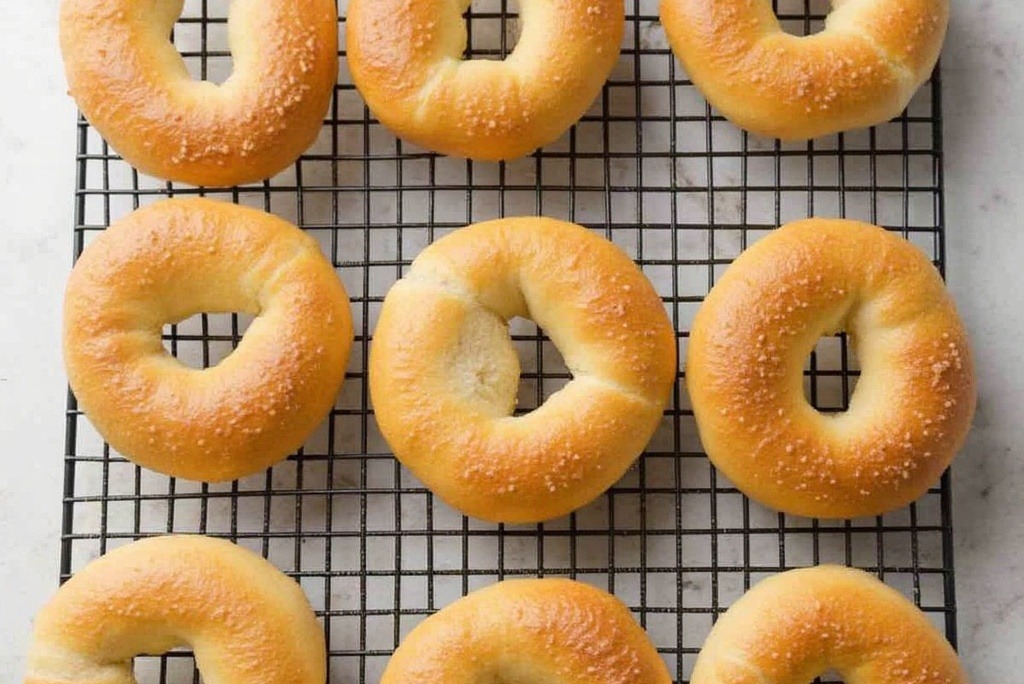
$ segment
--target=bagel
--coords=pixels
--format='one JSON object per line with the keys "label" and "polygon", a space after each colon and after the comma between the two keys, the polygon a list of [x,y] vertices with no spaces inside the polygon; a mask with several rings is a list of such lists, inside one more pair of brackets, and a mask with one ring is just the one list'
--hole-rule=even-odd
{"label": "bagel", "polygon": [[[686,378],[702,442],[713,463],[748,496],[786,513],[824,518],[872,516],[898,508],[920,497],[940,476],[962,444],[969,429],[976,401],[976,387],[968,338],[938,272],[922,252],[903,239],[878,227],[852,221],[812,219],[791,223],[754,244],[737,259],[716,284],[695,317],[690,338]],[[841,329],[849,333],[863,370],[846,413],[821,415],[807,401],[803,392],[803,365],[821,336]]]}
{"label": "bagel", "polygon": [[323,631],[301,587],[261,557],[227,541],[197,536],[166,536],[139,541],[117,549],[87,565],[59,590],[36,618],[24,684],[135,684],[131,660],[137,655],[158,655],[180,646],[191,646],[204,681],[231,684],[324,684],[326,680],[326,645]]}
{"label": "bagel", "polygon": [[[660,422],[676,377],[675,335],[658,294],[634,263],[616,246],[579,226],[545,218],[513,218],[477,224],[450,234],[427,248],[385,298],[370,353],[370,388],[377,424],[399,460],[447,503],[472,516],[495,522],[534,522],[562,516],[592,501],[620,478],[645,447]],[[533,318],[562,353],[574,379],[530,414],[513,418],[519,383],[519,358],[509,336],[508,321],[516,316]]]}
{"label": "bagel", "polygon": [[229,38],[235,69],[222,86],[192,79],[181,56],[168,39],[185,0],[62,0],[60,8],[60,40],[70,92],[87,119],[124,159],[144,173],[168,180],[208,186],[226,186],[265,180],[286,168],[317,139],[337,81],[338,18],[335,0],[232,0],[228,21]]}
{"label": "bagel", "polygon": [[670,684],[672,680],[655,647],[624,604],[610,594],[583,583],[565,579],[507,580],[469,594],[423,621],[402,642],[384,671],[380,684],[474,684],[478,682],[558,682],[562,684],[588,684],[595,681],[629,684]]}
{"label": "bagel", "polygon": [[[348,298],[330,263],[323,256],[317,242],[289,223],[259,211],[204,199],[165,200],[134,212],[105,231],[87,247],[72,272],[66,291],[64,311],[64,355],[70,383],[80,406],[110,445],[135,463],[172,476],[212,482],[231,480],[265,469],[296,450],[331,409],[343,379],[353,335]],[[197,371],[181,364],[164,350],[161,339],[163,327],[202,312],[235,312],[256,315],[235,351],[215,367]]]}
{"label": "bagel", "polygon": [[949,16],[949,0],[834,0],[823,32],[801,38],[784,32],[769,0],[661,0],[660,15],[672,48],[696,86],[723,115],[738,126],[759,135],[790,140],[803,140],[883,123],[898,116],[906,108],[915,92],[928,80],[936,64],[945,37]]}
{"label": "bagel", "polygon": [[600,93],[618,59],[625,25],[625,12],[623,0],[520,0],[521,37],[513,52],[504,60],[462,60],[469,39],[464,14],[472,0],[349,0],[346,24],[348,64],[355,84],[376,117],[396,135],[427,149],[450,155],[488,161],[518,158],[556,140],[580,119]]}
{"label": "bagel", "polygon": [[696,661],[690,684],[804,684],[831,670],[838,671],[844,681],[877,684],[967,684],[968,680],[951,646],[913,603],[869,574],[859,570],[833,566],[822,566],[785,572],[762,581],[735,603],[715,624]]}

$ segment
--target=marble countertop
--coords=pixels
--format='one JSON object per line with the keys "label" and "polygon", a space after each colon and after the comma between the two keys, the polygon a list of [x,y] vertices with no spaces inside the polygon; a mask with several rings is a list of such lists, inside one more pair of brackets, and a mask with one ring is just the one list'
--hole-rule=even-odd
{"label": "marble countertop", "polygon": [[[974,340],[981,391],[975,426],[964,452],[954,467],[954,509],[961,654],[975,682],[1018,682],[1024,663],[1019,643],[1024,633],[1024,489],[1024,421],[1019,416],[1024,393],[1024,286],[1021,182],[1024,150],[1024,5],[1014,0],[983,0],[956,4],[943,62],[949,280]],[[63,284],[70,266],[75,137],[74,108],[66,93],[56,41],[56,2],[14,3],[0,15],[0,93],[0,242],[0,441],[4,470],[0,478],[0,585],[6,589],[0,613],[0,681],[20,681],[32,617],[56,585],[60,524],[65,384],[60,357],[59,317]]]}

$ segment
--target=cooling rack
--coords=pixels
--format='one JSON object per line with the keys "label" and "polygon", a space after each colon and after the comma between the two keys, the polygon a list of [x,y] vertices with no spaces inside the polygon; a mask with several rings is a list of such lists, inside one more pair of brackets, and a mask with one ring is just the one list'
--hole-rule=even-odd
{"label": "cooling rack", "polygon": [[[319,240],[351,295],[357,337],[343,390],[329,417],[298,454],[265,473],[226,485],[203,485],[159,476],[129,464],[105,444],[68,394],[61,569],[64,580],[94,557],[140,537],[171,532],[219,535],[261,553],[302,584],[327,629],[331,682],[375,682],[400,639],[423,618],[477,587],[510,577],[569,576],[610,590],[627,603],[650,634],[677,682],[686,682],[701,645],[716,617],[757,580],[782,570],[824,562],[867,568],[914,600],[956,644],[949,476],[916,504],[886,516],[835,523],[779,515],[750,502],[713,469],[700,448],[682,371],[658,433],[637,465],[601,499],[567,518],[530,526],[491,525],[464,518],[438,500],[394,460],[376,426],[366,384],[368,347],[383,296],[425,244],[465,224],[501,216],[541,214],[584,224],[625,248],[654,283],[677,330],[680,358],[685,358],[689,325],[704,296],[723,270],[745,247],[781,223],[811,215],[842,216],[876,222],[907,237],[944,267],[940,82],[937,74],[898,120],[879,127],[794,145],[744,135],[710,109],[669,51],[653,0],[626,0],[628,20],[622,57],[601,96],[581,122],[560,140],[524,160],[489,165],[437,156],[397,140],[373,118],[352,86],[344,59],[345,0],[340,0],[342,48],[336,97],[317,143],[293,168],[267,183],[213,192],[154,180],[134,172],[80,119],[74,242],[76,256],[98,232],[133,209],[169,196],[204,195],[258,207],[290,219]],[[227,0],[188,0],[173,37],[195,77],[222,81],[231,70],[226,34]],[[216,364],[238,343],[248,322],[242,316],[210,314],[166,327],[165,344],[172,354],[197,368]],[[823,339],[805,367],[805,391],[813,404],[824,412],[845,410],[858,377],[855,355],[843,335]],[[531,322],[515,320],[511,328],[523,365],[518,411],[533,409],[570,378],[558,352]],[[470,58],[501,59],[516,43],[516,5],[512,0],[476,0],[467,14]],[[160,658],[139,658],[136,667],[141,682],[199,682],[190,652],[176,651]],[[777,2],[777,10],[787,30],[805,34],[819,29],[829,6],[825,0]]]}

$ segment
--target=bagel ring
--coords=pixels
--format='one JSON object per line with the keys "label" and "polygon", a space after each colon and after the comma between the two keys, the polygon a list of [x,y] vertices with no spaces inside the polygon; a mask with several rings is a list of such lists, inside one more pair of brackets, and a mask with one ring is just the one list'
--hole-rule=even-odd
{"label": "bagel ring", "polygon": [[623,603],[605,591],[569,579],[506,580],[469,594],[424,620],[405,638],[389,662],[381,678],[381,684],[475,684],[479,682],[558,682],[562,684],[580,684],[598,681],[644,684],[669,684],[673,681],[650,639]]}
{"label": "bagel ring", "polygon": [[520,0],[521,34],[518,44],[506,60],[461,60],[469,39],[463,15],[473,0],[349,0],[347,21],[347,55],[354,82],[376,117],[401,138],[440,153],[490,162],[521,157],[559,138],[580,119],[600,93],[618,59],[625,25],[625,10],[622,0]]}
{"label": "bagel ring", "polygon": [[[106,230],[87,247],[72,272],[66,291],[64,314],[64,355],[71,388],[91,422],[114,449],[138,464],[169,475],[210,482],[231,480],[265,469],[297,449],[331,409],[343,379],[353,335],[348,298],[330,263],[324,258],[317,242],[289,223],[260,211],[206,199],[165,200],[136,211]],[[219,313],[236,311],[256,316],[235,351],[215,367],[199,371],[185,366],[166,353],[161,341],[163,326],[200,312]]]}
{"label": "bagel ring", "polygon": [[[748,496],[786,513],[825,518],[848,518],[877,515],[911,503],[937,481],[962,444],[969,429],[976,401],[976,387],[968,338],[939,273],[923,253],[908,242],[881,228],[853,221],[812,219],[792,223],[761,239],[740,256],[716,284],[695,317],[689,344],[687,382],[702,442],[711,460]],[[803,393],[803,367],[821,335],[844,329],[849,333],[863,370],[846,413],[822,415],[809,404]]]}
{"label": "bagel ring", "polygon": [[179,646],[191,646],[204,681],[225,684],[324,684],[326,680],[326,649],[324,633],[301,587],[260,556],[227,541],[199,536],[166,536],[142,540],[117,549],[92,562],[66,582],[36,618],[25,684],[135,684],[131,660],[137,655],[159,655]]}
{"label": "bagel ring", "polygon": [[899,593],[863,571],[833,566],[821,566],[784,572],[762,581],[737,601],[715,624],[697,659],[690,684],[805,684],[830,670],[836,670],[849,684],[967,684],[968,680],[953,649],[919,609]]}
{"label": "bagel ring", "polygon": [[[514,218],[477,224],[447,235],[418,255],[407,275],[389,291],[381,311],[370,355],[370,388],[378,427],[400,461],[446,502],[469,515],[495,522],[535,522],[564,515],[592,501],[620,478],[640,454],[659,425],[677,374],[675,335],[660,298],[642,272],[618,247],[580,226],[544,218]],[[513,418],[519,384],[519,358],[509,336],[508,321],[516,316],[533,318],[562,353],[573,379],[533,412]]]}
{"label": "bagel ring", "polygon": [[949,0],[834,0],[823,31],[802,38],[784,32],[769,0],[661,0],[661,18],[672,48],[693,81],[713,106],[739,127],[763,136],[792,140],[802,140],[883,123],[900,115],[920,86],[928,80],[938,60],[949,20]]}
{"label": "bagel ring", "polygon": [[235,71],[222,86],[192,79],[180,54],[169,40],[173,26],[182,12],[184,0],[61,0],[60,36],[70,93],[88,120],[125,160],[143,172],[167,180],[207,186],[228,186],[264,180],[285,169],[312,145],[320,131],[337,80],[338,18],[335,0],[232,0],[227,24]]}

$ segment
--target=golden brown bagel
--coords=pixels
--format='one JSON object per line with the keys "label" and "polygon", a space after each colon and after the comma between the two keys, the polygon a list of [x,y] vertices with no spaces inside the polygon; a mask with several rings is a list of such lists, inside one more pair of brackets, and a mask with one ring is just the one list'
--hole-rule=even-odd
{"label": "golden brown bagel", "polygon": [[804,684],[833,669],[851,684],[966,684],[968,680],[952,648],[921,611],[900,594],[864,571],[832,566],[823,566],[786,572],[764,580],[748,592],[717,621],[697,660],[690,684]]}
{"label": "golden brown bagel", "polygon": [[785,139],[806,139],[882,123],[900,115],[917,89],[930,77],[943,43],[949,18],[949,0],[833,0],[833,9],[822,32],[801,38],[783,32],[769,0],[661,0],[661,18],[673,50],[696,85],[720,112],[737,125],[756,134]]}
{"label": "golden brown bagel", "polygon": [[263,180],[283,170],[316,140],[337,79],[338,18],[335,0],[232,0],[228,25],[234,72],[222,86],[192,80],[180,55],[168,39],[184,0],[62,0],[60,15],[61,44],[70,92],[87,119],[129,163],[151,176],[198,185],[226,186]]}
{"label": "golden brown bagel", "polygon": [[378,119],[400,137],[428,149],[450,155],[490,161],[518,158],[557,139],[579,120],[599,94],[619,56],[625,21],[623,0],[520,0],[521,37],[513,52],[503,61],[461,59],[467,47],[467,28],[463,16],[472,0],[349,0],[347,21],[348,61],[355,84]]}
{"label": "golden brown bagel", "polygon": [[561,684],[589,684],[596,682],[623,684],[670,684],[668,671],[646,633],[635,621],[628,608],[612,595],[583,583],[565,579],[508,580],[471,593],[423,621],[407,636],[387,665],[380,684],[476,684],[480,682],[557,682]]}
{"label": "golden brown bagel", "polygon": [[[702,441],[710,458],[745,494],[767,505],[792,514],[829,518],[847,518],[881,514],[919,498],[950,463],[968,432],[976,401],[975,379],[967,336],[938,272],[920,250],[882,228],[852,221],[813,219],[791,223],[753,245],[736,260],[706,298],[693,323],[687,365],[687,382]],[[842,329],[850,333],[863,372],[846,413],[821,415],[804,399],[802,370],[806,359],[821,336]]]}
{"label": "golden brown bagel", "polygon": [[[651,439],[669,399],[676,369],[675,336],[659,296],[639,269],[619,248],[580,226],[543,218],[516,218],[482,223],[454,232],[427,248],[385,298],[370,355],[370,387],[378,426],[399,460],[446,502],[468,514],[491,521],[532,522],[562,516],[593,500],[621,477]],[[574,379],[530,414],[513,418],[519,382],[519,359],[509,337],[508,321],[515,316],[532,318],[550,337],[562,353]]]}
{"label": "golden brown bagel", "polygon": [[[83,410],[111,446],[136,463],[169,475],[204,481],[230,480],[267,468],[298,448],[331,408],[343,379],[353,335],[347,294],[315,241],[287,222],[259,211],[205,199],[166,200],[139,210],[109,228],[85,249],[68,282],[64,312],[64,352],[70,383]],[[165,351],[161,339],[163,326],[198,314],[236,311],[257,316],[232,354],[214,368],[199,371],[182,365]]]}
{"label": "golden brown bagel", "polygon": [[221,684],[324,684],[326,677],[326,651],[324,634],[301,588],[266,560],[227,541],[195,536],[166,536],[139,541],[120,548],[90,563],[59,590],[36,618],[25,684],[135,684],[131,658],[144,654],[158,655],[179,646],[191,646],[204,681]]}

